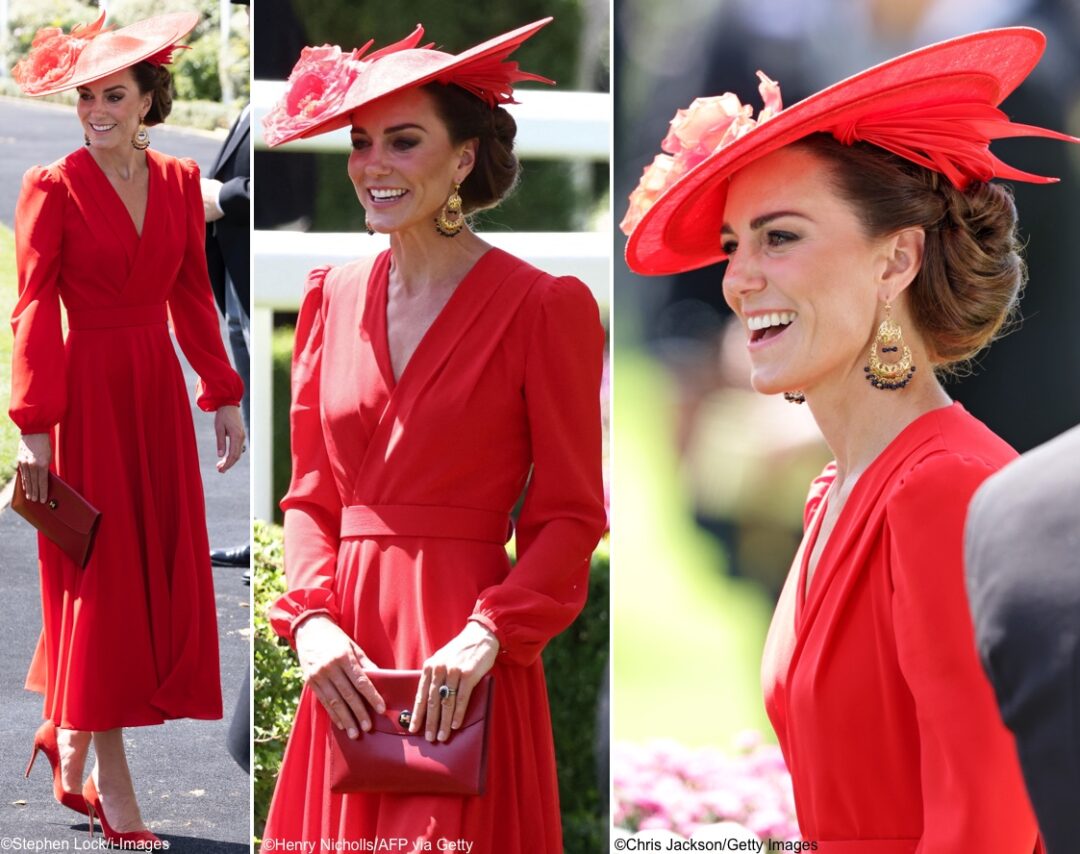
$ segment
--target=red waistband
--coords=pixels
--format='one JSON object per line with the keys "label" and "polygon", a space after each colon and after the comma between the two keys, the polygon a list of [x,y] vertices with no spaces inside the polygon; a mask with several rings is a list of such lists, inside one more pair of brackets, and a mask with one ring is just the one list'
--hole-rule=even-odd
{"label": "red waistband", "polygon": [[97,309],[72,309],[67,312],[69,328],[75,330],[102,329],[154,325],[167,323],[167,309],[164,303],[137,306],[115,306]]}
{"label": "red waistband", "polygon": [[382,536],[425,537],[474,540],[503,545],[509,540],[514,528],[508,514],[467,508],[419,505],[354,505],[343,508],[341,522],[341,537],[365,537]]}

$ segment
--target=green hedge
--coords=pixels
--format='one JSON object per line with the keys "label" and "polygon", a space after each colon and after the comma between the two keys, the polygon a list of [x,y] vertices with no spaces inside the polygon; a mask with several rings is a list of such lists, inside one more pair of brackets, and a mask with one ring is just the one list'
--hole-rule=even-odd
{"label": "green hedge", "polygon": [[[591,854],[604,849],[607,818],[600,813],[603,802],[599,788],[596,758],[596,713],[598,694],[607,666],[608,636],[609,551],[606,538],[593,555],[588,605],[573,626],[550,643],[543,656],[546,671],[558,677],[548,679],[559,776],[566,854]],[[302,682],[295,656],[288,644],[273,634],[267,619],[268,606],[285,591],[282,563],[281,527],[256,522],[254,541],[255,595],[254,626],[255,688],[255,830],[261,837],[275,781]]]}

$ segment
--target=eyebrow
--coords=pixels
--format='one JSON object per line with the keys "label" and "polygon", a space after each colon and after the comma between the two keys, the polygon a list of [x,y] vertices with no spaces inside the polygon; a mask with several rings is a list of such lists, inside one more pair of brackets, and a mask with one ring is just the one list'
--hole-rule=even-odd
{"label": "eyebrow", "polygon": [[[104,90],[105,93],[111,92],[117,90],[122,90],[127,91],[127,88],[125,84],[117,84]],[[88,87],[77,87],[76,92],[92,92],[92,90]]]}
{"label": "eyebrow", "polygon": [[[426,132],[426,129],[421,125],[413,123],[405,123],[386,128],[383,134],[389,134],[398,132],[409,129],[417,129]],[[353,127],[350,132],[354,134],[359,133],[367,134],[367,131],[362,127]]]}
{"label": "eyebrow", "polygon": [[[750,230],[755,231],[761,228],[776,219],[788,216],[793,216],[813,221],[811,217],[798,211],[782,210],[761,215],[750,221]],[[734,229],[726,222],[721,229],[721,234],[734,234]]]}

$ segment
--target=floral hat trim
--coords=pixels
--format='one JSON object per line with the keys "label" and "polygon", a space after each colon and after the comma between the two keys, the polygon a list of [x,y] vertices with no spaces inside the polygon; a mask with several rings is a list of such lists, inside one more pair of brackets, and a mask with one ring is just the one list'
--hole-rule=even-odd
{"label": "floral hat trim", "polygon": [[759,125],[769,120],[783,109],[779,85],[758,70],[759,92],[764,105],[755,121],[752,106],[742,104],[735,94],[728,92],[720,96],[696,98],[687,109],[679,109],[669,124],[670,130],[661,144],[662,151],[644,171],[638,186],[629,197],[629,208],[619,227],[628,236],[663,192],[680,178],[715,152],[720,151]]}
{"label": "floral hat trim", "polygon": [[[68,34],[55,27],[42,27],[34,36],[29,53],[13,67],[12,76],[23,92],[30,96],[50,94],[88,83],[138,62],[145,61],[156,66],[172,63],[175,50],[188,49],[188,46],[172,43],[192,29],[199,19],[196,13],[179,13],[157,16],[116,30],[104,24],[107,13],[103,11],[97,20],[90,24],[75,25]],[[87,50],[102,43],[103,36],[113,39],[115,50],[101,52],[93,58],[92,67],[80,67],[80,60],[88,56]],[[163,38],[169,42],[159,47]]]}
{"label": "floral hat trim", "polygon": [[270,147],[295,138],[333,130],[348,123],[348,114],[362,105],[394,92],[432,82],[457,85],[494,107],[514,103],[513,84],[527,80],[553,84],[551,80],[537,74],[521,71],[517,62],[508,61],[509,55],[534,33],[551,21],[550,17],[495,38],[456,56],[433,49],[434,43],[420,44],[425,30],[419,23],[408,37],[364,56],[375,40],[370,40],[360,48],[347,52],[335,45],[304,48],[288,79],[284,95],[263,119],[264,137]]}

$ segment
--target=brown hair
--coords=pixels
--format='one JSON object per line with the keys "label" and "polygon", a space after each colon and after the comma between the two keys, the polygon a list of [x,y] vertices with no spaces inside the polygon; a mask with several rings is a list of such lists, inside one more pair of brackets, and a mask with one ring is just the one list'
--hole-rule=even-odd
{"label": "brown hair", "polygon": [[836,189],[855,208],[869,237],[881,237],[907,227],[923,227],[926,235],[922,266],[908,289],[909,308],[938,368],[955,371],[998,336],[1015,311],[1026,277],[1026,267],[1020,255],[1016,210],[1010,189],[1005,185],[977,182],[961,192],[942,175],[863,142],[847,147],[827,133],[817,133],[794,144],[828,163]]}
{"label": "brown hair", "polygon": [[131,70],[141,94],[151,93],[152,97],[152,103],[144,119],[144,124],[150,126],[162,124],[171,111],[173,95],[172,76],[167,67],[163,65],[155,65],[144,61],[131,66]]}
{"label": "brown hair", "polygon": [[513,117],[502,107],[491,108],[483,101],[457,86],[432,83],[421,88],[433,98],[437,112],[447,127],[452,143],[458,144],[477,137],[478,143],[475,166],[462,184],[459,192],[463,201],[463,212],[467,214],[495,206],[512,190],[516,183],[520,166],[513,150],[517,127]]}

